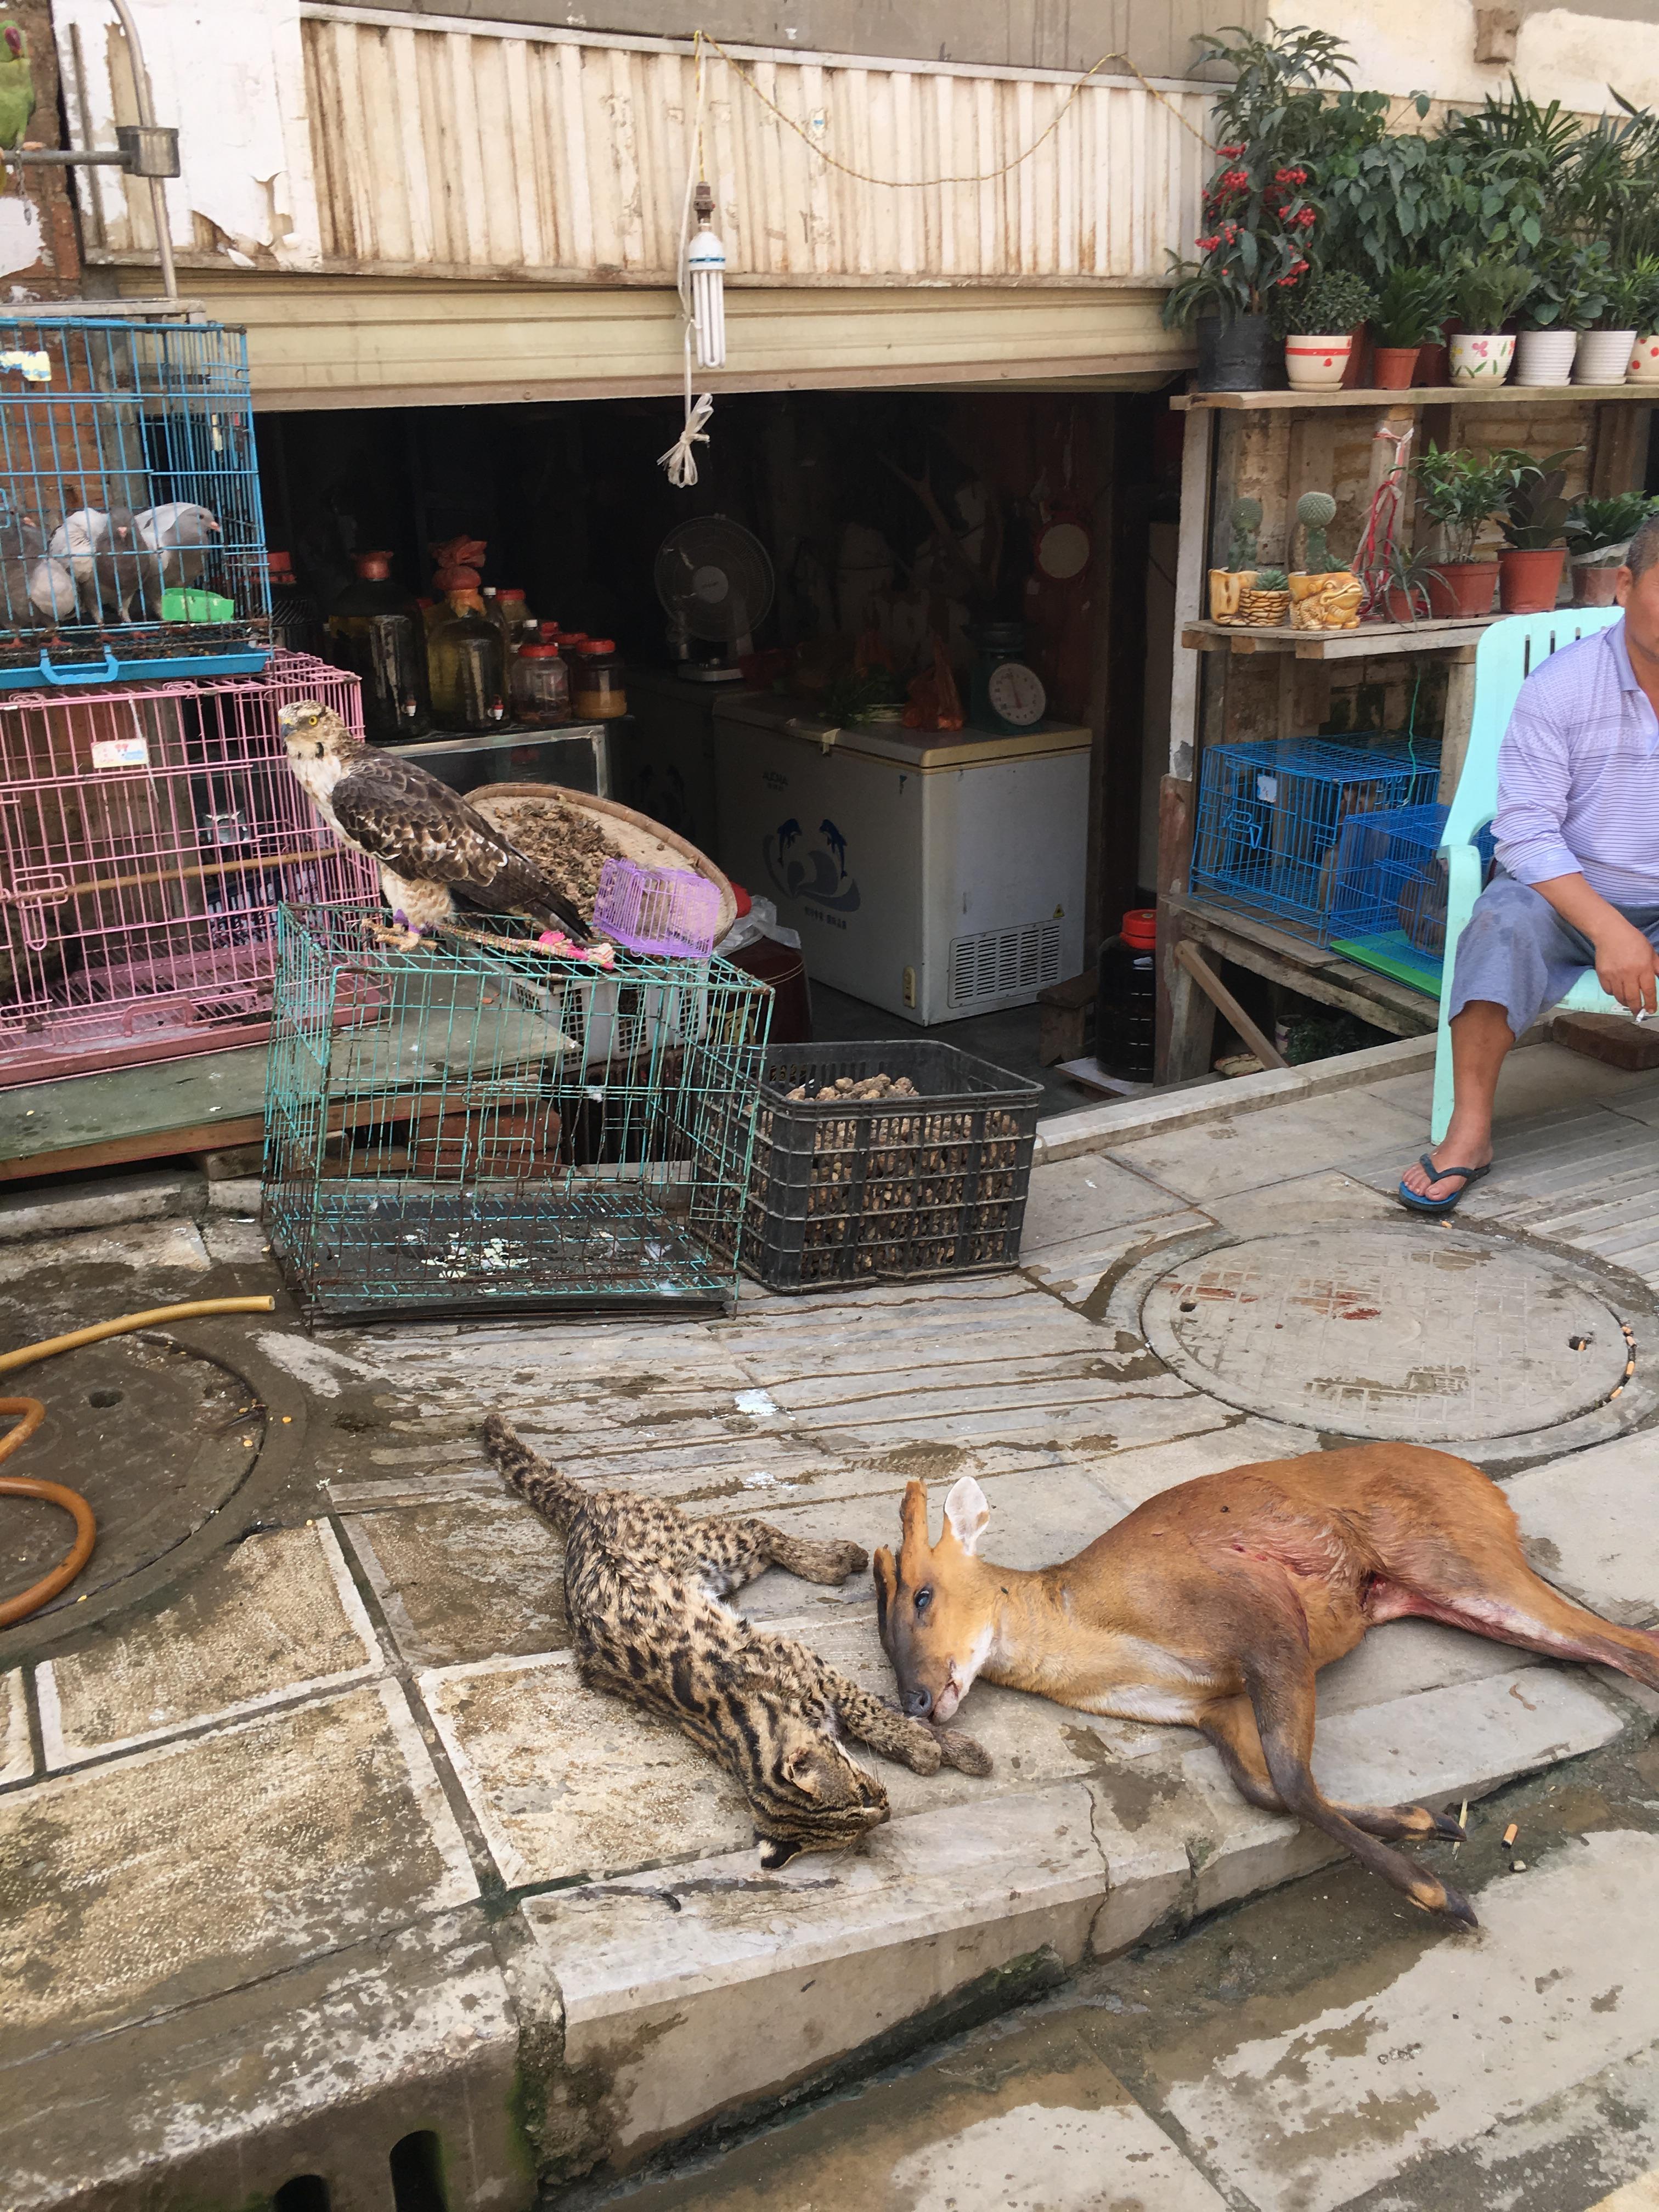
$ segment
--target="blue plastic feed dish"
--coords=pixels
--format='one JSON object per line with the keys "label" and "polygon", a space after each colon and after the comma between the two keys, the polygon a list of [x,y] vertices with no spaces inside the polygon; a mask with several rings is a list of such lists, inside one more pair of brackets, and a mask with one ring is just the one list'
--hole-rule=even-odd
{"label": "blue plastic feed dish", "polygon": [[[268,643],[270,602],[245,333],[218,325],[14,315],[0,319],[0,687],[83,680],[130,680],[175,672],[167,661],[185,659],[187,674],[249,669],[246,651]],[[96,679],[52,672],[97,666]]]}
{"label": "blue plastic feed dish", "polygon": [[1390,732],[1334,740],[1309,738],[1212,747],[1204,754],[1190,882],[1194,893],[1260,915],[1289,933],[1323,944],[1340,927],[1333,907],[1341,875],[1344,841],[1355,824],[1409,808],[1433,807],[1439,778],[1438,749]]}

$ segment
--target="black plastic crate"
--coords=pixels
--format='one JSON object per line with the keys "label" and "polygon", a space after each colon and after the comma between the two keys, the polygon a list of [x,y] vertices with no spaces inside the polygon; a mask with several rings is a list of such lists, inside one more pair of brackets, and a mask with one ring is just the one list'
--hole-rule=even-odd
{"label": "black plastic crate", "polygon": [[[767,1050],[756,1125],[754,1162],[739,1257],[744,1271],[775,1291],[803,1291],[844,1282],[890,1281],[1004,1270],[1017,1266],[1042,1088],[942,1042],[908,1039],[836,1045],[775,1046]],[[879,1074],[911,1079],[920,1096],[852,1101],[791,1100],[785,1094],[805,1083],[815,1091],[843,1078],[859,1083]]]}

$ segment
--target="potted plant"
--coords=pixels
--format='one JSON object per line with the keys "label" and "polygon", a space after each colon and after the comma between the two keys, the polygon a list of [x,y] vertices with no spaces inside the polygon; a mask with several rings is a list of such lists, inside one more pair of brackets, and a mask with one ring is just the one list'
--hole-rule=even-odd
{"label": "potted plant", "polygon": [[1409,389],[1416,378],[1421,347],[1437,339],[1451,310],[1453,283],[1449,273],[1438,268],[1401,266],[1391,270],[1370,318],[1375,342],[1373,383],[1379,389]]}
{"label": "potted plant", "polygon": [[1574,605],[1581,606],[1606,606],[1614,604],[1617,577],[1632,536],[1659,503],[1644,493],[1633,491],[1603,498],[1583,498],[1574,507],[1565,523],[1565,534],[1575,586]]}
{"label": "potted plant", "polygon": [[1468,262],[1455,274],[1454,298],[1464,330],[1453,335],[1450,341],[1451,379],[1455,386],[1502,385],[1506,379],[1516,351],[1516,338],[1501,329],[1533,289],[1532,274],[1513,261],[1479,259]]}
{"label": "potted plant", "polygon": [[1344,270],[1325,270],[1283,291],[1272,310],[1285,337],[1285,366],[1292,389],[1330,389],[1341,386],[1355,337],[1376,303],[1376,295],[1364,280]]}
{"label": "potted plant", "polygon": [[1426,549],[1419,548],[1408,551],[1395,540],[1389,545],[1386,566],[1385,609],[1388,619],[1398,623],[1414,623],[1436,612],[1437,605],[1448,599],[1448,588],[1443,569]]}
{"label": "potted plant", "polygon": [[1627,365],[1627,380],[1646,384],[1659,384],[1659,252],[1637,256],[1624,274],[1630,288],[1625,301],[1637,333]]}
{"label": "potted plant", "polygon": [[1444,550],[1432,576],[1425,577],[1431,611],[1437,617],[1474,617],[1489,613],[1499,576],[1497,559],[1476,560],[1475,544],[1484,526],[1505,501],[1512,471],[1492,458],[1484,462],[1468,449],[1442,449],[1432,443],[1415,465],[1420,502],[1426,518],[1438,528]]}
{"label": "potted plant", "polygon": [[1500,525],[1506,546],[1499,556],[1499,597],[1502,611],[1512,615],[1549,611],[1556,605],[1566,555],[1565,528],[1571,508],[1565,496],[1565,462],[1577,449],[1566,449],[1540,461],[1517,451],[1495,451],[1489,458],[1504,477]]}
{"label": "potted plant", "polygon": [[1625,382],[1639,326],[1652,307],[1652,276],[1633,267],[1608,270],[1603,277],[1599,307],[1594,324],[1581,332],[1571,380],[1577,385],[1617,386]]}
{"label": "potted plant", "polygon": [[1226,563],[1208,572],[1210,618],[1219,624],[1242,623],[1241,605],[1244,593],[1255,586],[1259,562],[1258,538],[1263,511],[1261,501],[1247,497],[1235,501],[1229,516],[1231,532]]}
{"label": "potted plant", "polygon": [[1196,239],[1201,259],[1190,263],[1170,254],[1174,283],[1162,309],[1165,327],[1192,328],[1198,353],[1197,386],[1200,390],[1258,390],[1284,386],[1275,322],[1267,309],[1279,290],[1297,284],[1310,268],[1307,249],[1320,213],[1305,191],[1310,173],[1304,167],[1284,161],[1266,145],[1233,143],[1222,147],[1223,163],[1211,178],[1203,202],[1206,229]]}
{"label": "potted plant", "polygon": [[1569,383],[1582,332],[1595,325],[1606,309],[1607,274],[1605,246],[1565,246],[1541,252],[1522,311],[1515,374],[1516,384],[1533,387],[1561,386]]}
{"label": "potted plant", "polygon": [[1299,498],[1295,514],[1304,538],[1304,568],[1288,574],[1291,627],[1303,629],[1347,629],[1358,626],[1364,586],[1352,573],[1333,562],[1327,532],[1338,511],[1335,497],[1325,491],[1310,491]]}

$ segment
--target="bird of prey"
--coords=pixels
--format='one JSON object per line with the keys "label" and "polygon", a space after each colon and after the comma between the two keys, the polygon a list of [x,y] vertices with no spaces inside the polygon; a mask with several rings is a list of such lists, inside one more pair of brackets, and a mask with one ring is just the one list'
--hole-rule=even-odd
{"label": "bird of prey", "polygon": [[457,899],[489,913],[526,913],[546,927],[556,924],[579,944],[592,939],[588,924],[536,863],[513,846],[458,793],[413,762],[366,744],[332,710],[312,698],[283,706],[277,720],[294,772],[325,820],[349,844],[378,864],[384,897],[411,950],[424,932],[454,915]]}

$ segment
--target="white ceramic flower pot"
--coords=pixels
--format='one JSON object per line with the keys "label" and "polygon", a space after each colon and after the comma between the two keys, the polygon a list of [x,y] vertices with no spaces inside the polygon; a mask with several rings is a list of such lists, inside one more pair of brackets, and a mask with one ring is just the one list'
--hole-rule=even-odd
{"label": "white ceramic flower pot", "polygon": [[1288,381],[1292,389],[1333,389],[1341,385],[1353,344],[1351,332],[1339,335],[1294,335],[1286,339],[1285,365]]}
{"label": "white ceramic flower pot", "polygon": [[1659,331],[1637,336],[1627,366],[1627,381],[1644,384],[1659,384]]}
{"label": "white ceramic flower pot", "polygon": [[1455,333],[1449,341],[1452,383],[1458,386],[1501,385],[1504,382],[1515,355],[1516,341],[1514,336],[1502,333]]}
{"label": "white ceramic flower pot", "polygon": [[1518,339],[1515,380],[1517,385],[1534,387],[1565,386],[1569,383],[1581,336],[1577,331],[1549,329],[1523,331]]}
{"label": "white ceramic flower pot", "polygon": [[1581,335],[1571,377],[1575,384],[1590,386],[1615,386],[1625,382],[1637,334],[1633,330],[1588,331]]}

